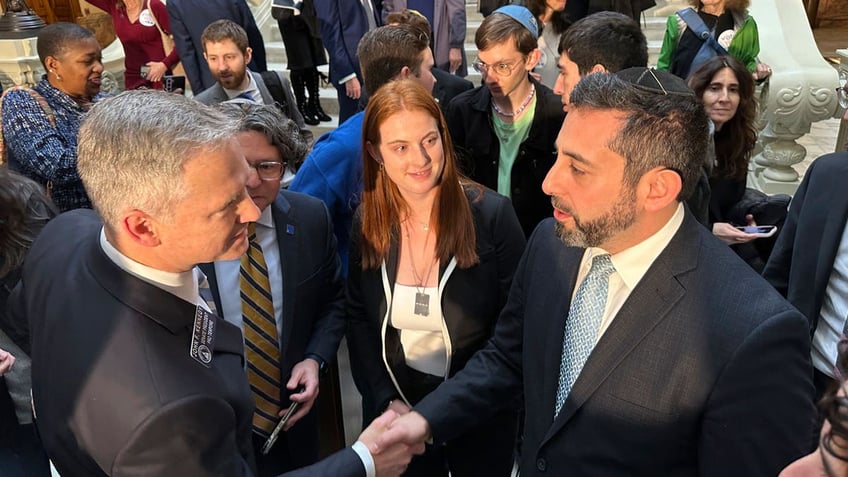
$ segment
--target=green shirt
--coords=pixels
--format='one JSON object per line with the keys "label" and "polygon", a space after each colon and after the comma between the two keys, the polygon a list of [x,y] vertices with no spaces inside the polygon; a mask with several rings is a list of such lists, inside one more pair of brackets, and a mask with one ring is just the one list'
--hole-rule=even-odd
{"label": "green shirt", "polygon": [[498,172],[498,193],[511,198],[511,171],[521,144],[527,139],[530,127],[535,114],[537,96],[535,95],[518,121],[511,123],[504,122],[497,113],[493,114],[493,122],[495,133],[498,138],[500,145]]}

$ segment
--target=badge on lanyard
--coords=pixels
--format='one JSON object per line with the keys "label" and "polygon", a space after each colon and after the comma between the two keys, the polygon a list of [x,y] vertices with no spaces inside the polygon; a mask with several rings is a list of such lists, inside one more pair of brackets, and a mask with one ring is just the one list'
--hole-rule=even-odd
{"label": "badge on lanyard", "polygon": [[209,368],[211,364],[214,347],[214,343],[216,323],[216,317],[201,307],[197,305],[192,332],[192,336],[190,348],[190,356],[205,367]]}

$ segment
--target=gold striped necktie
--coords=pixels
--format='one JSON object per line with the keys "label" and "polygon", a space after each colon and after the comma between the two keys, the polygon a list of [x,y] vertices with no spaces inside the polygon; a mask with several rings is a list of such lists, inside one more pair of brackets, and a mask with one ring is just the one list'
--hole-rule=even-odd
{"label": "gold striped necktie", "polygon": [[281,373],[279,368],[280,358],[277,329],[267,268],[255,231],[256,223],[249,225],[249,250],[241,257],[240,284],[248,379],[256,405],[253,420],[253,430],[265,436],[270,435],[279,418],[280,402]]}

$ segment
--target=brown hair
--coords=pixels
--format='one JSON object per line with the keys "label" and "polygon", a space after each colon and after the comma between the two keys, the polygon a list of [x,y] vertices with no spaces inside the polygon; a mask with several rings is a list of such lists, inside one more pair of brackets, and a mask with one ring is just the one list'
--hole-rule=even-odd
{"label": "brown hair", "polygon": [[360,211],[362,223],[362,236],[361,249],[363,270],[377,268],[388,256],[392,236],[397,234],[401,220],[409,207],[396,185],[392,182],[379,163],[368,151],[366,144],[370,143],[374,148],[380,144],[380,126],[394,114],[412,111],[422,111],[428,113],[436,120],[444,151],[444,167],[437,185],[438,190],[431,216],[435,218],[436,254],[440,262],[446,262],[452,254],[461,268],[468,268],[479,261],[476,251],[476,235],[472,216],[464,185],[474,186],[472,182],[463,177],[458,170],[452,142],[441,110],[431,94],[414,80],[397,80],[384,85],[369,99],[363,121],[362,135],[363,165],[363,190]]}
{"label": "brown hair", "polygon": [[421,72],[421,65],[424,59],[424,53],[429,47],[429,36],[422,34],[420,30],[411,25],[404,24],[389,26],[383,26],[368,32],[363,36],[358,45],[357,52],[366,92],[370,95],[375,94],[377,90],[400,74],[403,67],[408,67],[415,77],[419,76]]}
{"label": "brown hair", "polygon": [[[743,13],[747,11],[750,5],[750,0],[725,0],[725,10],[728,11],[732,10],[738,12]],[[689,0],[689,4],[693,7],[699,10],[703,7],[701,0]]]}
{"label": "brown hair", "polygon": [[207,43],[221,43],[227,40],[232,41],[243,54],[246,54],[249,44],[246,32],[239,24],[227,19],[221,19],[213,22],[206,27],[202,33],[201,42],[205,53]]}
{"label": "brown hair", "polygon": [[393,12],[388,15],[386,19],[386,25],[390,26],[403,25],[408,25],[417,29],[430,40],[431,34],[431,28],[429,22],[425,16],[415,10],[405,9],[398,12]]}
{"label": "brown hair", "polygon": [[757,131],[755,125],[757,110],[757,103],[754,97],[754,81],[752,75],[742,63],[730,56],[716,56],[699,66],[689,77],[688,84],[698,98],[702,98],[705,91],[712,82],[715,75],[725,68],[730,68],[739,83],[739,102],[735,115],[715,133],[716,168],[713,172],[713,176],[744,179],[747,173],[748,164],[757,140]]}
{"label": "brown hair", "polygon": [[496,12],[485,18],[478,29],[475,36],[475,42],[478,50],[486,50],[496,45],[512,40],[517,50],[525,56],[530,54],[533,50],[537,48],[537,40],[527,28],[516,20],[505,14]]}

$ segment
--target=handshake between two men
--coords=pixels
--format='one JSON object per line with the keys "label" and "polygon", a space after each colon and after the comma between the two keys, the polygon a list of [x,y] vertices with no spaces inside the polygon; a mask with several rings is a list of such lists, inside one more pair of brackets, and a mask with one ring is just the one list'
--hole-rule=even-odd
{"label": "handshake between two men", "polygon": [[427,421],[415,411],[403,410],[392,407],[372,422],[360,435],[359,441],[367,447],[373,458],[378,477],[388,476],[392,477],[401,475],[405,470],[413,455],[421,455],[425,449],[424,443],[429,437],[430,433]]}

